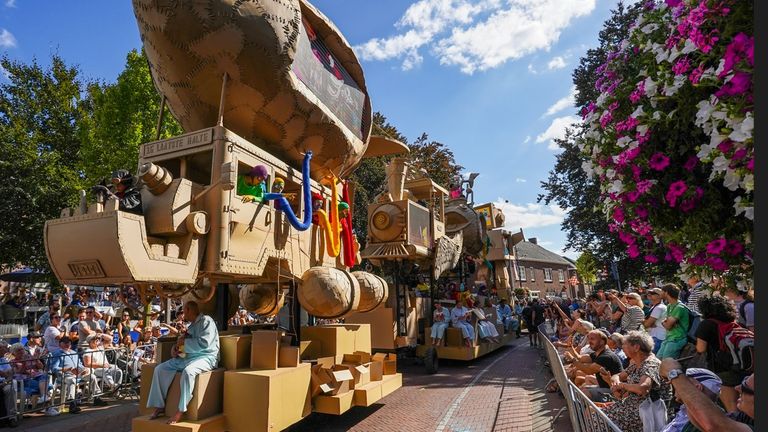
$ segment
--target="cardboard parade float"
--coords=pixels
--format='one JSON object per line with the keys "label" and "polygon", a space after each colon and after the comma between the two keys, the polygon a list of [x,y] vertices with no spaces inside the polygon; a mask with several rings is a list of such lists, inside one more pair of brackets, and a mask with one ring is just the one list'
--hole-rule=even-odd
{"label": "cardboard parade float", "polygon": [[[374,312],[386,303],[389,290],[386,280],[365,271],[349,271],[360,260],[359,249],[351,228],[353,186],[344,180],[363,158],[398,153],[408,149],[401,143],[371,135],[372,110],[361,66],[349,44],[325,16],[304,0],[235,2],[223,0],[187,1],[133,0],[134,10],[155,86],[163,97],[157,135],[162,127],[163,107],[167,106],[187,133],[173,138],[147,143],[140,147],[137,188],[142,196],[139,211],[124,211],[118,198],[110,193],[96,193],[93,201],[82,191],[79,207],[62,209],[60,218],[45,223],[45,248],[52,270],[61,283],[83,285],[131,285],[137,289],[145,305],[157,297],[195,299],[220,325],[221,367],[197,377],[193,399],[181,422],[168,426],[163,420],[149,420],[145,406],[154,364],[142,370],[142,417],[134,418],[133,431],[273,431],[285,429],[313,412],[342,414],[353,406],[369,406],[403,385],[394,356],[372,352],[371,336],[376,324],[299,325],[302,310],[317,318],[333,319]],[[263,316],[273,316],[286,305],[289,311],[289,328],[252,331],[226,330],[226,322],[240,306]],[[175,340],[160,341],[158,361],[164,361]],[[178,392],[178,378],[171,387],[167,408],[174,407]],[[266,193],[255,198],[250,191],[259,189]]]}

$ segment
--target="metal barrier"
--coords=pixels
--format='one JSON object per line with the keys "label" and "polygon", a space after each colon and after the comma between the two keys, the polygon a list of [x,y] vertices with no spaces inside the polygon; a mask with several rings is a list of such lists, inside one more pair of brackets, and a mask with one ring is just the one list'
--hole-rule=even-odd
{"label": "metal barrier", "polygon": [[622,432],[589,398],[572,382],[568,378],[559,354],[549,338],[557,332],[550,323],[546,322],[539,326],[540,340],[544,347],[548,361],[557,384],[565,399],[567,408],[574,432]]}
{"label": "metal barrier", "polygon": [[[24,414],[44,411],[52,407],[60,409],[73,402],[77,404],[93,400],[98,397],[108,397],[118,399],[139,398],[141,364],[153,361],[149,356],[154,357],[155,344],[144,344],[131,349],[127,347],[112,347],[101,350],[94,356],[94,350],[87,349],[77,352],[56,355],[46,354],[39,358],[15,358],[11,353],[2,361],[11,367],[12,375],[0,382],[0,404],[6,404],[4,397],[8,392],[9,400],[13,400],[13,407],[9,406],[5,416],[0,416],[0,420],[14,418],[20,419]],[[105,368],[95,366],[89,359],[98,360],[102,353],[111,367]],[[74,373],[68,370],[63,371],[61,366],[78,365],[78,370]],[[32,393],[40,393],[39,385],[44,386],[44,395]],[[82,360],[87,357],[86,363],[91,367],[86,366]],[[106,385],[111,381],[114,385]]]}

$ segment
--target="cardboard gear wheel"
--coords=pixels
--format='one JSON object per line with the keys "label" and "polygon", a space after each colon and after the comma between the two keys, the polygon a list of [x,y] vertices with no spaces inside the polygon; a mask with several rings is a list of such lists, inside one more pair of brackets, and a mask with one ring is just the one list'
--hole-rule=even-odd
{"label": "cardboard gear wheel", "polygon": [[366,272],[360,271],[356,271],[351,273],[354,278],[358,281],[360,288],[360,302],[357,311],[362,313],[371,311],[387,301],[389,292],[388,285],[384,279],[376,275]]}
{"label": "cardboard gear wheel", "polygon": [[358,310],[361,296],[360,286],[357,279],[348,272],[330,267],[312,267],[302,274],[302,284],[298,291],[298,299],[303,308],[310,314],[319,318],[330,319],[340,318],[350,313]]}

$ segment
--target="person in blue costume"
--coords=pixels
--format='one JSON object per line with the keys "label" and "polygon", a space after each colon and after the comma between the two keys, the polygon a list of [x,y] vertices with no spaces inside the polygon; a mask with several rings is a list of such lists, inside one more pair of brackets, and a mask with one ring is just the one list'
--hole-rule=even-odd
{"label": "person in blue costume", "polygon": [[172,358],[160,364],[155,368],[147,403],[147,408],[156,408],[150,419],[155,419],[165,414],[165,402],[170,387],[177,372],[181,372],[180,387],[180,397],[178,411],[168,420],[167,424],[173,424],[179,422],[182,416],[187,410],[187,406],[192,397],[196,375],[212,370],[216,367],[219,357],[219,337],[215,322],[211,317],[200,314],[198,303],[190,301],[183,306],[184,316],[191,323],[185,334],[179,336],[177,344],[172,351]]}

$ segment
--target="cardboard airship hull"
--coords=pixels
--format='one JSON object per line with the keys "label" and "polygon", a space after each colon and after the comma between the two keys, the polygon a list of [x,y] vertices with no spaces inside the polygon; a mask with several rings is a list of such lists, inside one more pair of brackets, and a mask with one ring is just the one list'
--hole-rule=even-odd
{"label": "cardboard airship hull", "polygon": [[[303,0],[263,0],[244,2],[232,0],[189,0],[181,2],[164,0],[133,0],[134,9],[155,87],[166,97],[168,107],[186,131],[197,130],[217,123],[221,101],[224,126],[289,163],[298,167],[305,151],[313,150],[312,177],[318,179],[332,172],[338,176],[350,173],[365,153],[371,129],[371,107],[361,67],[351,48],[331,22],[311,5]],[[222,99],[222,84],[225,73],[227,80]]]}

